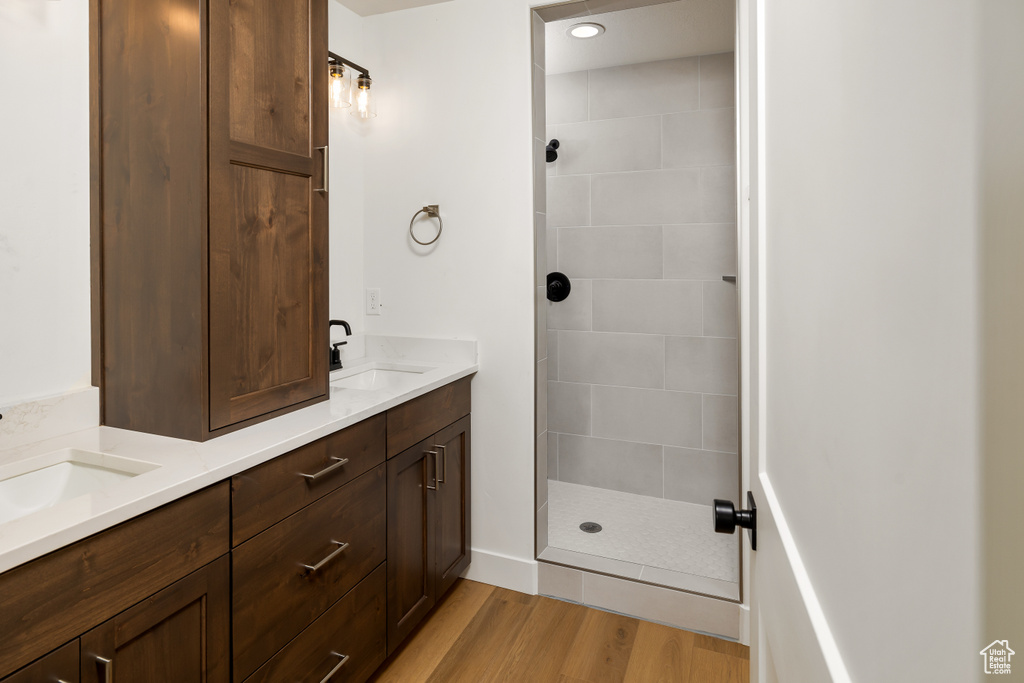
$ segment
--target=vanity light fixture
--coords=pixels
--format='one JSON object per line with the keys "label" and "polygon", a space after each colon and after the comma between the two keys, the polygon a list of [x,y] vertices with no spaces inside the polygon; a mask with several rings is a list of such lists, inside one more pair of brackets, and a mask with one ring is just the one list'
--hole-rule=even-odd
{"label": "vanity light fixture", "polygon": [[[329,96],[332,107],[339,108],[351,107],[350,113],[363,121],[376,116],[376,104],[370,89],[373,82],[367,69],[332,52],[329,52]],[[353,84],[353,72],[358,74]]]}
{"label": "vanity light fixture", "polygon": [[605,27],[601,24],[590,22],[584,22],[572,25],[567,32],[570,37],[582,39],[593,38],[605,32]]}

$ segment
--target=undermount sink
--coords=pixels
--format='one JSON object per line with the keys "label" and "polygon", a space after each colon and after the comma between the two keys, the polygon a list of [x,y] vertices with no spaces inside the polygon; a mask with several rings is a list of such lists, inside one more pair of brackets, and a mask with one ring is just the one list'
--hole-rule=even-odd
{"label": "undermount sink", "polygon": [[62,449],[18,463],[0,468],[0,524],[22,517],[72,499],[107,488],[159,467],[159,465],[137,460],[76,449]]}
{"label": "undermount sink", "polygon": [[351,369],[353,373],[330,382],[333,387],[369,391],[403,391],[415,387],[420,381],[419,376],[424,373],[435,369],[434,367],[391,363],[376,362],[363,366]]}

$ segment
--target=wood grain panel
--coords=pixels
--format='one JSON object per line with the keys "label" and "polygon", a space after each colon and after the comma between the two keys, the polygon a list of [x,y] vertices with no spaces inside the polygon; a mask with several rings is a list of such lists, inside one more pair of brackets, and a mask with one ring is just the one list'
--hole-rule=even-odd
{"label": "wood grain panel", "polygon": [[561,672],[566,676],[596,683],[620,683],[624,678],[637,632],[639,620],[626,616],[589,609]]}
{"label": "wood grain panel", "polygon": [[79,660],[80,641],[76,639],[24,668],[11,676],[1,679],[0,683],[34,683],[62,681],[66,683],[79,683]]}
{"label": "wood grain panel", "polygon": [[230,566],[228,556],[224,555],[209,565],[154,595],[82,636],[82,683],[104,683],[106,670],[99,658],[110,660],[114,680],[130,682],[161,683],[230,683],[230,662],[229,649],[230,618],[229,607]]}
{"label": "wood grain panel", "polygon": [[388,458],[392,457],[470,413],[471,406],[470,389],[470,377],[466,377],[407,402],[388,411]]}
{"label": "wood grain panel", "polygon": [[649,681],[657,681],[667,683],[689,683],[691,663],[693,659],[694,633],[651,622],[640,621],[633,649],[623,683],[645,683]]}
{"label": "wood grain panel", "polygon": [[390,653],[427,614],[436,601],[435,540],[436,498],[428,486],[435,486],[434,457],[428,455],[430,441],[424,441],[387,462],[388,580],[388,649]]}
{"label": "wood grain panel", "polygon": [[340,662],[337,654],[349,657],[332,680],[348,683],[362,683],[378,668],[385,658],[386,610],[385,590],[386,569],[382,564],[248,679],[245,683],[290,683],[294,681],[320,681]]}
{"label": "wood grain panel", "polygon": [[[301,447],[232,478],[232,528],[233,544],[237,545],[348,482],[384,461],[386,415],[380,414],[350,427]],[[349,459],[345,465],[314,481],[300,475],[317,473],[338,463],[333,458]]]}
{"label": "wood grain panel", "polygon": [[310,101],[311,67],[309,46],[311,42],[309,0],[232,0],[229,5],[230,45],[229,91],[230,133],[233,140],[307,156],[311,153],[310,123]]}
{"label": "wood grain panel", "polygon": [[232,165],[231,222],[210,225],[210,361],[211,429],[217,428],[322,394],[324,389],[319,377],[327,352],[327,344],[317,344],[312,334],[314,313],[310,274],[315,269],[316,231],[311,219],[311,179],[262,169]]}
{"label": "wood grain panel", "polygon": [[229,489],[225,481],[0,575],[0,634],[0,677],[30,662],[227,552],[229,548]]}
{"label": "wood grain panel", "polygon": [[437,519],[436,534],[437,596],[443,595],[469,566],[471,546],[470,500],[471,496],[470,444],[471,440],[470,415],[436,433],[431,449],[438,452]]}
{"label": "wood grain panel", "polygon": [[105,425],[195,440],[202,438],[204,382],[202,369],[205,236],[207,196],[205,38],[202,19],[207,11],[203,0],[93,0],[98,3],[98,80],[103,85],[92,108],[99,119],[93,160],[96,221],[100,224],[102,295],[102,335],[93,341],[102,344]]}
{"label": "wood grain panel", "polygon": [[[234,590],[233,595],[233,633],[234,681],[242,681],[324,612],[373,569],[385,560],[387,533],[385,468],[382,464],[234,549],[232,553]],[[338,549],[334,542],[349,543],[349,547],[315,573],[302,568],[304,564],[314,565]]]}
{"label": "wood grain panel", "polygon": [[577,604],[550,600],[536,600],[526,621],[513,642],[497,660],[493,670],[495,674],[493,680],[514,683],[522,681],[557,681],[561,668],[568,657],[576,635],[587,613],[587,608]]}

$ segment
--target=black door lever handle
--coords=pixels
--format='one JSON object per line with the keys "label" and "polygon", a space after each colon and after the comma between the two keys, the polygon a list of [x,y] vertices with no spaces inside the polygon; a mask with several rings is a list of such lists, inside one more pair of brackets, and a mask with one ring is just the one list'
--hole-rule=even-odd
{"label": "black door lever handle", "polygon": [[733,534],[737,526],[748,529],[750,533],[751,550],[756,550],[756,505],[752,493],[748,491],[747,498],[749,509],[745,510],[736,510],[733,502],[719,499],[714,499],[713,510],[714,529],[718,533]]}

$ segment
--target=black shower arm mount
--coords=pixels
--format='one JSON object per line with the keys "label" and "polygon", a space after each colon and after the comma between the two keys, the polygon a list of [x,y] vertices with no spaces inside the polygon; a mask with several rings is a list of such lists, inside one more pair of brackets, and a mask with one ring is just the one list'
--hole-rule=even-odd
{"label": "black shower arm mount", "polygon": [[370,74],[368,70],[361,66],[334,53],[329,51],[328,53],[329,57],[329,61],[339,63],[348,66],[357,71],[363,76],[369,78]]}

